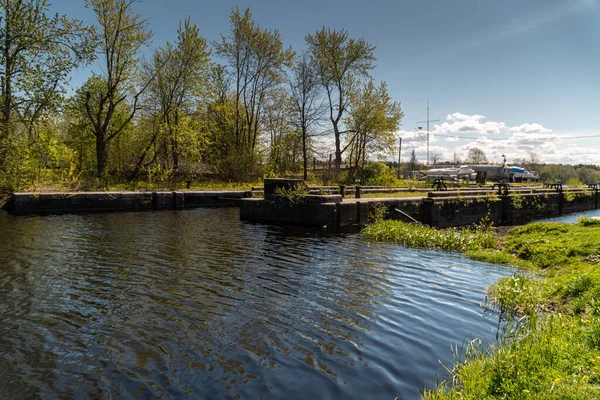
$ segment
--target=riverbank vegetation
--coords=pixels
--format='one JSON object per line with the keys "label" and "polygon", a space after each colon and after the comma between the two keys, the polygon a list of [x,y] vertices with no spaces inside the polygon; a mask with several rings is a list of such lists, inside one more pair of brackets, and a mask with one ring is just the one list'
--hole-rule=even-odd
{"label": "riverbank vegetation", "polygon": [[439,249],[447,251],[465,252],[471,249],[484,249],[496,246],[497,237],[491,230],[487,229],[437,229],[422,225],[417,225],[391,220],[382,220],[368,226],[362,231],[362,235],[372,240],[390,242],[400,244],[409,247],[413,247]]}
{"label": "riverbank vegetation", "polygon": [[[0,188],[11,191],[55,189],[70,190],[117,188],[121,186],[167,188],[203,186],[203,181],[252,182],[264,177],[290,174],[327,183],[352,182],[374,153],[391,153],[403,114],[399,103],[390,97],[385,81],[375,84],[375,47],[362,38],[352,38],[347,31],[327,28],[307,33],[304,50],[285,46],[277,30],[260,27],[249,10],[233,9],[229,17],[231,29],[214,42],[207,41],[190,18],[181,21],[174,40],[149,49],[153,34],[150,21],[137,12],[140,2],[131,0],[85,0],[97,21],[91,26],[65,15],[52,16],[49,0],[9,0],[0,5],[0,71],[2,76],[0,114]],[[75,70],[90,68],[93,74],[79,87],[72,87],[69,77]],[[333,136],[335,149],[318,145],[320,136]]]}
{"label": "riverbank vegetation", "polygon": [[501,320],[497,343],[486,349],[477,339],[470,343],[465,350],[456,354],[454,365],[446,366],[450,376],[434,390],[425,392],[424,399],[479,399],[512,398],[561,399],[598,399],[600,387],[600,221],[582,218],[577,224],[552,223],[536,223],[512,229],[505,235],[497,235],[485,226],[471,230],[437,230],[429,227],[413,226],[398,221],[381,221],[368,226],[361,234],[370,239],[387,241],[415,247],[429,247],[462,252],[475,259],[518,266],[523,271],[499,281],[489,289],[486,306],[499,312]]}
{"label": "riverbank vegetation", "polygon": [[[284,44],[277,29],[260,27],[249,10],[233,9],[229,16],[230,28],[218,41],[209,42],[189,17],[173,28],[174,40],[151,47],[153,34],[150,21],[137,12],[144,4],[133,0],[85,0],[96,20],[89,26],[67,15],[53,14],[49,0],[6,0],[0,6],[0,72],[2,76],[0,106],[0,191],[92,190],[204,188],[218,182],[255,182],[265,177],[299,177],[320,184],[349,184],[403,186],[399,176],[411,176],[421,168],[413,148],[410,159],[403,163],[369,163],[376,158],[395,159],[397,134],[403,115],[399,101],[390,97],[386,83],[375,78],[376,47],[363,38],[352,38],[346,30],[325,27],[306,34],[303,48],[292,49]],[[546,178],[565,181],[571,178],[589,182],[600,179],[599,167],[581,167],[559,166],[547,169]],[[70,78],[76,71],[90,77],[76,87]],[[522,161],[534,166],[540,165],[537,157]],[[432,154],[433,165],[441,161],[440,155]],[[459,164],[458,154],[452,161]]]}

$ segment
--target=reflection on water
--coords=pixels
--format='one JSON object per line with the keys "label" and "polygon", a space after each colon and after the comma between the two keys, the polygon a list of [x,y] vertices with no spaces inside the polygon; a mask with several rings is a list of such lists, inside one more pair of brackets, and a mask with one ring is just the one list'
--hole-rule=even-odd
{"label": "reflection on water", "polygon": [[450,346],[480,337],[494,338],[495,317],[486,317],[479,306],[487,286],[511,271],[467,260],[460,256],[364,242],[358,235],[324,236],[277,227],[240,223],[236,209],[203,209],[172,212],[16,217],[0,212],[0,398],[36,397],[57,398],[88,397],[153,398],[311,398],[418,398],[425,385],[432,386],[440,369],[438,359],[448,363],[452,356]]}

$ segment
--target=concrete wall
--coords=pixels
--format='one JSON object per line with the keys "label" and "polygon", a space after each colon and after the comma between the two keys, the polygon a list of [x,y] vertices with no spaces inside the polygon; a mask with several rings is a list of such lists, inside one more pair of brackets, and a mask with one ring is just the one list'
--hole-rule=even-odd
{"label": "concrete wall", "polygon": [[546,191],[538,193],[517,192],[504,196],[496,196],[489,198],[478,196],[459,196],[442,198],[432,197],[424,200],[421,213],[423,223],[438,227],[466,226],[488,220],[496,225],[518,225],[534,220],[559,216],[567,213],[598,209],[598,192],[593,190],[573,190],[560,193],[555,191]]}
{"label": "concrete wall", "polygon": [[[298,204],[291,204],[284,202],[270,201],[259,199],[246,199],[240,202],[240,216],[241,220],[269,223],[280,223],[298,225],[336,228],[357,225],[364,225],[369,222],[369,218],[374,209],[382,205],[386,207],[388,216],[401,219],[406,217],[394,210],[399,210],[421,222],[421,213],[420,200],[386,199],[382,201],[378,199],[366,199],[341,201],[341,195],[337,201],[322,204],[309,202]],[[321,196],[325,197],[336,197],[334,196]]]}
{"label": "concrete wall", "polygon": [[151,210],[178,209],[200,207],[237,206],[240,199],[250,197],[251,191],[178,191],[174,192],[89,192],[67,193],[14,193],[4,208],[11,212],[18,214],[102,211]]}
{"label": "concrete wall", "polygon": [[199,207],[240,206],[240,219],[250,221],[336,228],[348,226],[360,226],[368,223],[370,214],[377,208],[385,206],[388,217],[407,221],[414,219],[425,224],[438,227],[467,226],[487,220],[496,225],[518,225],[532,220],[557,216],[567,213],[598,209],[599,191],[591,189],[587,190],[578,189],[560,193],[552,190],[513,192],[507,196],[497,196],[469,195],[446,192],[440,197],[434,193],[428,198],[400,198],[380,199],[370,198],[342,200],[340,195],[306,196],[306,201],[300,204],[294,204],[284,199],[273,200],[251,199],[251,191],[187,191],[165,192],[96,192],[35,194],[31,193],[15,193],[4,208],[18,214],[105,211],[181,209]]}
{"label": "concrete wall", "polygon": [[579,191],[564,191],[563,196],[565,199],[562,209],[562,213],[579,212],[584,211],[592,209],[598,209],[599,192],[597,190],[589,189],[591,190]]}
{"label": "concrete wall", "polygon": [[512,193],[507,196],[453,196],[412,199],[401,198],[387,199],[352,199],[321,204],[293,204],[253,199],[242,200],[240,216],[244,220],[263,222],[275,222],[311,226],[326,226],[336,228],[357,225],[364,225],[369,222],[369,217],[376,207],[385,206],[388,218],[400,219],[408,221],[413,219],[428,225],[442,228],[473,225],[486,221],[498,226],[522,224],[533,220],[557,216],[565,213],[583,211],[597,208],[599,192],[591,190],[578,190],[569,192],[543,191],[539,192],[525,191]]}
{"label": "concrete wall", "polygon": [[422,222],[425,224],[442,228],[446,227],[463,226],[477,224],[485,220],[489,220],[495,224],[500,224],[502,217],[502,201],[500,198],[492,201],[477,197],[452,197],[440,199],[429,198],[424,200],[422,204]]}
{"label": "concrete wall", "polygon": [[278,202],[259,199],[246,199],[240,203],[240,219],[247,221],[274,223],[321,227],[325,226],[330,227],[337,225],[336,214],[336,203],[314,203],[292,204],[284,202]]}

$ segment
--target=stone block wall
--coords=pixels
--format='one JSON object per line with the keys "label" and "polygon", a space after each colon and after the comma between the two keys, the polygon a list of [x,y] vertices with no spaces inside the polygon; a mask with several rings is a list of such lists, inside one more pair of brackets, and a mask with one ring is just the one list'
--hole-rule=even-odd
{"label": "stone block wall", "polygon": [[14,193],[4,208],[17,214],[46,213],[89,212],[100,211],[154,210],[177,209],[200,207],[237,206],[239,199],[250,197],[252,191],[224,191],[218,192],[180,191],[172,192],[88,192],[66,193]]}
{"label": "stone block wall", "polygon": [[502,212],[503,204],[501,198],[486,199],[482,197],[474,196],[466,196],[464,197],[456,197],[441,199],[425,199],[423,202],[423,223],[441,228],[459,226],[464,226],[478,224],[484,221],[489,221],[495,224],[500,224],[502,220]]}
{"label": "stone block wall", "polygon": [[337,222],[336,203],[318,204],[311,203],[293,204],[257,199],[246,199],[240,203],[240,220],[250,221],[310,226],[335,226]]}
{"label": "stone block wall", "polygon": [[598,206],[597,196],[599,192],[591,189],[589,190],[572,191],[566,190],[563,192],[564,202],[562,208],[563,213],[579,212],[597,208]]}

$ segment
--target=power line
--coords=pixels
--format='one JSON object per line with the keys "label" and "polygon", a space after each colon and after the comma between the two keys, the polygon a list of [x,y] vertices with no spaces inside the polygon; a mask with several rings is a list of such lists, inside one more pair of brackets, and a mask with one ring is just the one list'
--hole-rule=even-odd
{"label": "power line", "polygon": [[428,141],[421,135],[421,133],[417,130],[419,129],[415,128],[415,131],[424,142]]}
{"label": "power line", "polygon": [[[600,134],[596,135],[575,136],[555,137],[550,137],[542,138],[544,137],[536,138],[494,138],[486,137],[485,140],[500,141],[520,141],[543,140],[566,140],[573,139],[596,138],[600,138]],[[433,134],[433,136],[453,138],[464,139],[477,140],[482,138],[480,137],[473,137],[452,135],[438,134]],[[409,139],[404,139],[407,141],[412,141]]]}

